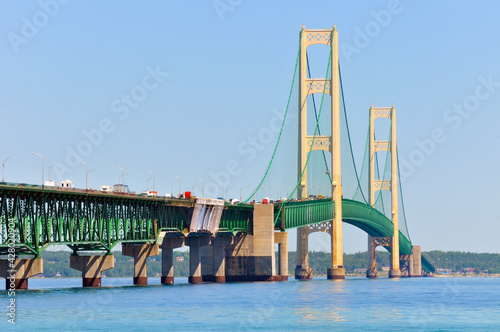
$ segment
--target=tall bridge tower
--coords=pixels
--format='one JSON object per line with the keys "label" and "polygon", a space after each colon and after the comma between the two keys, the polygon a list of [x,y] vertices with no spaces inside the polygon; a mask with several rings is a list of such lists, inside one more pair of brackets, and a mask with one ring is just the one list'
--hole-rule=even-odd
{"label": "tall bridge tower", "polygon": [[[391,210],[392,222],[394,226],[392,238],[382,237],[372,237],[368,234],[368,243],[369,259],[367,273],[367,278],[378,278],[378,273],[376,266],[376,247],[380,245],[391,247],[391,264],[389,273],[389,277],[398,279],[401,275],[400,268],[399,241],[398,202],[398,173],[397,152],[396,129],[396,111],[394,107],[375,107],[371,106],[369,112],[369,157],[370,161],[369,165],[369,202],[371,206],[375,206],[376,200],[375,192],[381,190],[389,190],[391,193]],[[375,178],[375,154],[379,151],[387,151],[391,156],[391,176],[390,180]],[[375,140],[375,132],[374,127],[376,118],[387,118],[391,121],[390,128],[390,141],[379,141]]]}
{"label": "tall bridge tower", "polygon": [[[334,220],[324,225],[323,229],[304,227],[299,228],[297,232],[297,264],[295,272],[295,279],[312,279],[312,271],[309,267],[308,256],[308,235],[314,231],[328,231],[331,236],[332,263],[326,274],[329,279],[345,279],[345,270],[343,266],[342,217],[341,153],[340,144],[340,120],[339,87],[338,46],[338,36],[336,28],[319,30],[305,29],[303,25],[300,35],[299,86],[298,171],[298,178],[301,182],[298,191],[298,198],[308,198],[307,174],[307,157],[310,150],[324,150],[331,153],[332,200],[335,201],[335,216]],[[331,136],[312,135],[307,132],[307,97],[313,93],[328,93],[331,99]],[[307,47],[316,44],[323,44],[331,47],[331,78],[307,78]]]}

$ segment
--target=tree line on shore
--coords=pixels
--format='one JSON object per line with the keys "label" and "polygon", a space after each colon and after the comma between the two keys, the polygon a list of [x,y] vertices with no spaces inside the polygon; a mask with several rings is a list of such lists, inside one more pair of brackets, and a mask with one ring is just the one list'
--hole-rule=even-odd
{"label": "tree line on shore", "polygon": [[[484,273],[495,274],[500,273],[500,254],[460,252],[431,251],[426,253],[440,271],[447,273]],[[81,277],[81,272],[70,268],[69,263],[71,251],[45,251],[41,254],[44,261],[44,277]],[[108,277],[132,277],[134,269],[132,257],[124,256],[119,252],[113,252],[115,263],[114,268],[105,271],[104,275]],[[349,275],[367,268],[368,252],[361,252],[352,254],[344,254],[344,265]],[[315,275],[324,274],[330,266],[331,258],[331,253],[311,251],[309,255],[309,263]],[[175,276],[185,277],[189,275],[189,251],[174,251],[174,270]],[[161,255],[148,258],[147,272],[150,277],[161,276]],[[382,270],[383,267],[388,267],[390,263],[390,254],[386,251],[377,251],[377,269]],[[296,265],[296,252],[290,251],[289,256],[289,273],[293,275]]]}

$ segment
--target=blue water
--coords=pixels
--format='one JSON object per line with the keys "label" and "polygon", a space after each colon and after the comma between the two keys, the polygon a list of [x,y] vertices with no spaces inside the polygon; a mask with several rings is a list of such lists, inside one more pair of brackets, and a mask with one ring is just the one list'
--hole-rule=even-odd
{"label": "blue water", "polygon": [[[81,330],[102,331],[221,331],[272,330],[276,331],[319,330],[358,330],[371,331],[390,330],[397,331],[418,330],[443,331],[500,330],[500,278],[422,278],[393,280],[387,279],[369,280],[365,278],[349,278],[343,281],[334,281],[318,278],[313,280],[263,283],[237,283],[189,285],[186,278],[176,278],[175,286],[162,286],[159,278],[150,278],[148,287],[131,286],[131,278],[104,278],[102,288],[81,288],[81,279],[29,279],[30,290],[16,292],[16,326],[7,323],[7,308],[9,297],[6,291],[0,291],[0,305],[4,314],[0,321],[0,331],[77,331]],[[5,280],[1,280],[3,289]]]}

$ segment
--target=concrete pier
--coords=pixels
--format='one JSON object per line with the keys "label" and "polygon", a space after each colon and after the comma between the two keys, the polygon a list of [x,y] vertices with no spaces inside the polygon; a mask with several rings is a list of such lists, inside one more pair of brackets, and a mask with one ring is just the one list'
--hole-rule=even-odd
{"label": "concrete pier", "polygon": [[377,245],[374,238],[372,236],[368,235],[368,267],[366,273],[366,277],[369,278],[373,279],[378,278],[378,271],[376,267],[376,249]]}
{"label": "concrete pier", "polygon": [[274,242],[278,244],[279,269],[278,277],[279,281],[288,281],[288,232],[274,232]]}
{"label": "concrete pier", "polygon": [[213,281],[219,283],[224,283],[226,280],[226,247],[232,244],[233,240],[233,236],[227,236],[219,235],[212,240],[213,254],[213,268],[214,276]]}
{"label": "concrete pier", "polygon": [[201,248],[210,244],[210,240],[211,240],[210,236],[199,236],[195,235],[187,238],[187,243],[190,248],[190,274],[188,278],[189,283],[195,284],[202,283],[203,279],[202,274],[202,261]]}
{"label": "concrete pier", "polygon": [[213,243],[210,245],[202,246],[200,250],[201,260],[201,268],[202,278],[203,282],[214,282],[215,278],[214,265],[214,248]]}
{"label": "concrete pier", "polygon": [[15,259],[11,267],[11,263],[7,260],[0,260],[0,276],[6,279],[6,290],[14,289],[19,290],[24,289],[28,289],[28,278],[43,273],[43,259],[39,258],[35,258],[31,259]]}
{"label": "concrete pier", "polygon": [[83,256],[71,255],[70,258],[70,267],[77,270],[82,272],[83,287],[101,287],[101,281],[102,271],[110,269],[114,267],[114,255],[92,256]]}
{"label": "concrete pier", "polygon": [[309,229],[306,227],[301,227],[297,229],[297,253],[296,258],[295,279],[301,280],[305,280],[312,279],[313,275],[313,271],[312,268],[309,268],[308,243]]}
{"label": "concrete pier", "polygon": [[401,278],[401,271],[399,270],[395,270],[391,269],[393,270],[389,270],[389,278]]}
{"label": "concrete pier", "polygon": [[345,279],[345,268],[341,267],[337,267],[335,268],[328,268],[327,271],[327,279],[337,280],[341,280]]}
{"label": "concrete pier", "polygon": [[185,244],[185,236],[175,238],[171,238],[165,237],[161,245],[162,253],[162,272],[161,283],[164,284],[170,285],[174,284],[174,277],[173,254],[173,249],[183,247]]}
{"label": "concrete pier", "polygon": [[134,257],[134,280],[133,278],[134,285],[148,285],[147,270],[147,257],[159,255],[159,246],[156,244],[147,243],[145,244],[122,244],[122,254],[125,256]]}
{"label": "concrete pier", "polygon": [[410,257],[409,267],[409,271],[410,277],[421,277],[422,275],[421,253],[421,247],[419,246],[413,246],[412,251],[412,253]]}

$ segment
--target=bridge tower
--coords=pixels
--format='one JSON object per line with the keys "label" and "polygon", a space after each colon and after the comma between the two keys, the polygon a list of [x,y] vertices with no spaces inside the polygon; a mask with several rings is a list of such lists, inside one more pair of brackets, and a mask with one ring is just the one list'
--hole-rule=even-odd
{"label": "bridge tower", "polygon": [[[391,212],[393,227],[393,238],[379,237],[372,237],[368,234],[368,242],[369,260],[367,274],[367,278],[378,278],[378,272],[376,269],[376,247],[380,245],[391,247],[391,264],[389,273],[389,277],[398,279],[401,275],[400,267],[399,246],[398,204],[398,173],[397,152],[396,129],[396,111],[394,107],[375,107],[371,106],[369,110],[369,155],[370,159],[369,174],[369,203],[374,207],[376,200],[375,192],[381,190],[389,190],[391,193]],[[387,151],[391,156],[391,180],[375,179],[375,154],[379,151]],[[374,127],[376,118],[387,118],[391,120],[390,141],[376,141]]]}
{"label": "bridge tower", "polygon": [[[298,172],[298,178],[301,182],[298,191],[298,198],[308,198],[307,175],[307,169],[302,173],[307,163],[307,156],[312,146],[312,150],[325,150],[331,153],[332,200],[336,202],[335,207],[335,217],[328,230],[331,236],[332,263],[326,274],[329,279],[345,279],[345,270],[343,266],[342,221],[341,157],[340,142],[340,120],[339,87],[338,46],[338,36],[336,28],[319,30],[305,29],[303,25],[300,36],[299,81],[299,89]],[[313,143],[313,135],[309,135],[307,131],[307,98],[310,94],[327,92],[331,98],[331,136],[316,135]],[[307,78],[307,47],[315,44],[322,44],[331,46],[331,74],[330,79],[324,78]],[[308,236],[311,230],[305,226],[297,230],[297,263],[295,274],[295,279],[310,279],[313,271],[309,268],[308,255]]]}

